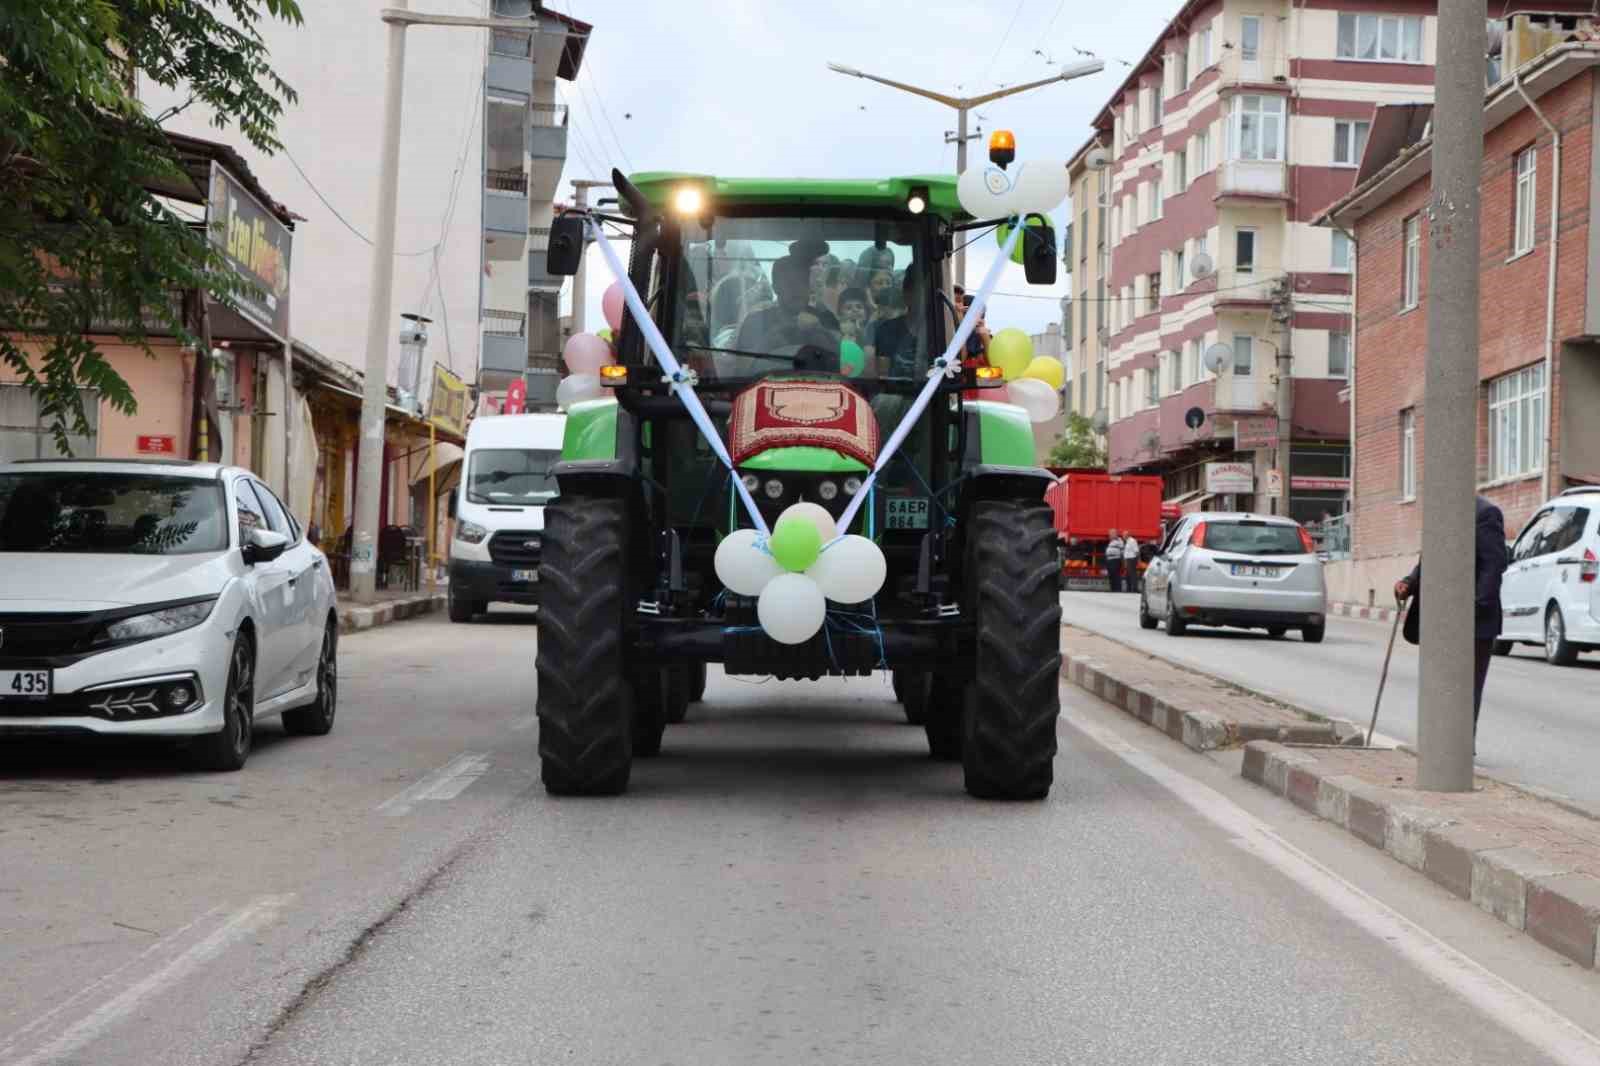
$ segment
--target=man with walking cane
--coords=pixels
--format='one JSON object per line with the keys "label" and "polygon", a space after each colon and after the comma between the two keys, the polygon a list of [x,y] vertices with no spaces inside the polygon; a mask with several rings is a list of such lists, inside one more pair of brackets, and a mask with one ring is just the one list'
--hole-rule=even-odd
{"label": "man with walking cane", "polygon": [[[1502,578],[1507,566],[1507,549],[1503,514],[1496,505],[1480,495],[1476,499],[1475,573],[1474,686],[1474,733],[1475,737],[1485,681],[1494,643],[1500,634],[1502,620],[1500,594]],[[1420,644],[1421,604],[1421,560],[1410,574],[1395,585],[1395,597],[1403,603],[1409,599],[1412,605],[1406,615],[1403,632],[1408,644]]]}

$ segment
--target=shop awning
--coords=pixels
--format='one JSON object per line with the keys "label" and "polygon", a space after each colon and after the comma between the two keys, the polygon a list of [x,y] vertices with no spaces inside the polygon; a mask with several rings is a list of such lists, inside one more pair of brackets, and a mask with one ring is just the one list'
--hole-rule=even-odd
{"label": "shop awning", "polygon": [[421,467],[412,477],[411,481],[413,485],[427,481],[432,471],[437,485],[443,485],[453,474],[464,458],[464,449],[454,444],[442,441],[434,447],[432,456],[425,460]]}

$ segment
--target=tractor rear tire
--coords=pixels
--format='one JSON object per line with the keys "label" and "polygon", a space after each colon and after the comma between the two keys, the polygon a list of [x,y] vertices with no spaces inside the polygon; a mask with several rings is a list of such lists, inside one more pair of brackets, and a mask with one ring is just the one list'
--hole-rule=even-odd
{"label": "tractor rear tire", "polygon": [[547,792],[553,795],[615,795],[626,791],[633,753],[633,701],[624,640],[628,603],[626,590],[628,509],[625,501],[563,496],[546,505],[540,580],[541,598],[536,668],[541,776]]}
{"label": "tractor rear tire", "polygon": [[707,685],[708,675],[708,665],[704,662],[698,662],[690,668],[690,678],[689,703],[703,702]]}
{"label": "tractor rear tire", "polygon": [[905,678],[905,672],[897,669],[891,671],[892,687],[895,698],[897,702],[903,702],[905,698],[904,682]]}
{"label": "tractor rear tire", "polygon": [[913,725],[923,725],[926,720],[932,682],[932,675],[926,672],[904,671],[901,687],[903,711],[907,723]]}
{"label": "tractor rear tire", "polygon": [[960,761],[962,757],[963,736],[964,686],[935,673],[932,679],[923,722],[931,757],[937,761]]}
{"label": "tractor rear tire", "polygon": [[1049,506],[1025,501],[981,501],[974,506],[966,533],[965,582],[968,595],[965,607],[976,621],[976,648],[972,681],[966,686],[962,751],[966,790],[976,798],[1031,800],[1047,796],[1053,780],[1053,760],[1057,750],[1056,726],[1059,715],[1060,605],[1056,587],[1055,531]]}

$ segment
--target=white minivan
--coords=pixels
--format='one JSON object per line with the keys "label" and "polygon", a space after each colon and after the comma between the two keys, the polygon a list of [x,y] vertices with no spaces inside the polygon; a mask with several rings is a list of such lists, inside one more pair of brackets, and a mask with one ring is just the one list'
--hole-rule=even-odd
{"label": "white minivan", "polygon": [[448,567],[448,609],[451,622],[467,622],[487,609],[489,602],[537,604],[544,505],[559,492],[552,468],[560,459],[567,416],[555,413],[479,416],[468,429],[461,482],[454,497],[455,526]]}
{"label": "white minivan", "polygon": [[1581,651],[1600,650],[1600,486],[1568,490],[1539,509],[1515,541],[1501,586],[1502,632],[1496,650],[1503,654],[1519,643],[1542,645],[1548,662],[1569,666]]}

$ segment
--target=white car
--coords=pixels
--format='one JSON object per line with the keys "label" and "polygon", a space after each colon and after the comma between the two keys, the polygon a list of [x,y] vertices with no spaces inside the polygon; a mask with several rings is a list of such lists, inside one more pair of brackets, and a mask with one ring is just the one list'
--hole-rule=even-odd
{"label": "white car", "polygon": [[66,460],[0,463],[0,734],[186,738],[196,765],[208,770],[238,770],[249,756],[255,719],[280,714],[289,733],[324,735],[332,729],[337,699],[337,622],[333,581],[326,560],[268,488],[246,470],[190,462]]}
{"label": "white car", "polygon": [[1582,651],[1600,650],[1600,487],[1569,490],[1542,507],[1527,524],[1512,547],[1501,589],[1502,631],[1496,650],[1503,654],[1519,643],[1542,645],[1549,663],[1571,665]]}

